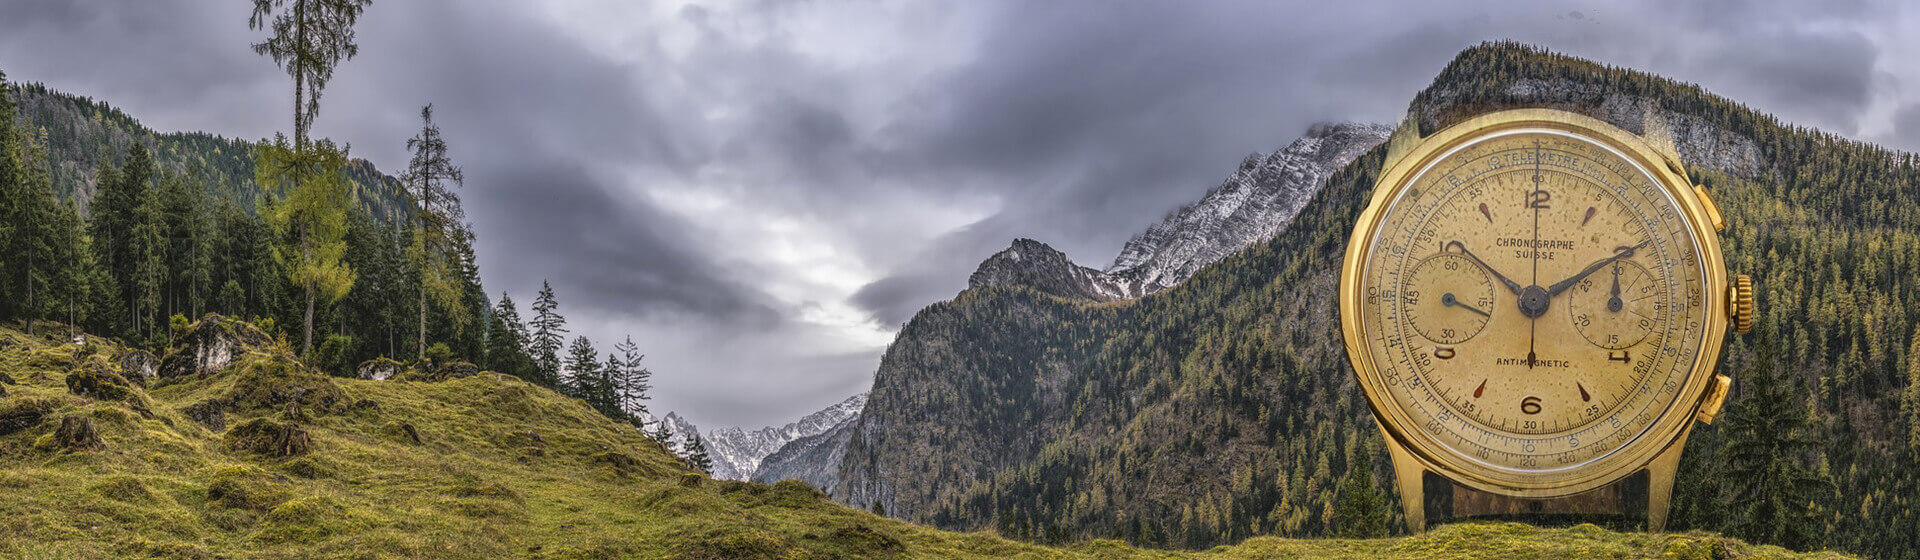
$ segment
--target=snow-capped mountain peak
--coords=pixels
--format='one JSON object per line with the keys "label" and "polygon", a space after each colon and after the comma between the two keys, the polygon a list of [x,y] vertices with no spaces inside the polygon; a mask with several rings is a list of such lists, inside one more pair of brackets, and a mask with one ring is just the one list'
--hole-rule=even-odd
{"label": "snow-capped mountain peak", "polygon": [[[866,403],[867,393],[860,393],[841,402],[782,426],[761,428],[749,431],[734,426],[708,431],[701,437],[707,449],[713,468],[712,477],[719,479],[746,480],[757,470],[762,460],[793,440],[819,434],[850,418],[858,415]],[[673,435],[669,439],[684,456],[685,442],[700,432],[698,427],[673,413],[661,419]]]}
{"label": "snow-capped mountain peak", "polygon": [[1339,123],[1315,125],[1290,145],[1265,157],[1251,153],[1234,173],[1198,201],[1173,212],[1166,219],[1132,238],[1104,273],[1113,282],[1128,289],[1129,297],[1143,296],[1175,285],[1212,263],[1251,244],[1272,238],[1306,205],[1331,174],[1392,135],[1392,127],[1378,124]]}

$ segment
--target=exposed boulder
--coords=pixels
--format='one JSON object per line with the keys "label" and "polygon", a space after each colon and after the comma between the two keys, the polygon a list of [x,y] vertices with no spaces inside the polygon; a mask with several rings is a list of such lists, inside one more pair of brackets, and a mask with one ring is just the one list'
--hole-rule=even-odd
{"label": "exposed boulder", "polygon": [[157,378],[158,370],[158,361],[152,354],[145,351],[136,349],[122,353],[116,360],[121,370],[130,381],[144,386]]}
{"label": "exposed boulder", "polygon": [[103,358],[93,357],[69,372],[66,378],[66,384],[70,392],[79,396],[102,400],[125,400],[133,395],[130,384],[124,377],[113,371]]}
{"label": "exposed boulder", "polygon": [[364,380],[388,380],[401,373],[404,369],[403,364],[391,359],[380,357],[361,363],[356,370],[357,377]]}
{"label": "exposed boulder", "polygon": [[53,408],[53,403],[43,400],[26,400],[0,409],[0,436],[10,435],[37,426]]}
{"label": "exposed boulder", "polygon": [[225,403],[217,400],[205,401],[183,408],[182,412],[185,416],[213,432],[220,432],[226,430],[226,421],[224,415]]}
{"label": "exposed boulder", "polygon": [[226,447],[232,451],[245,451],[273,457],[289,457],[307,453],[311,448],[311,438],[307,431],[295,424],[278,422],[265,418],[257,418],[236,426],[225,434]]}
{"label": "exposed boulder", "polygon": [[167,379],[191,376],[203,376],[223,371],[246,352],[248,346],[264,346],[271,340],[263,331],[245,322],[229,319],[216,314],[209,314],[188,328],[160,362],[158,372],[160,378]]}
{"label": "exposed boulder", "polygon": [[459,361],[455,361],[442,365],[436,369],[434,375],[441,380],[455,379],[475,376],[479,373],[479,369],[476,365],[469,362]]}
{"label": "exposed boulder", "polygon": [[105,447],[93,417],[74,415],[62,417],[61,424],[54,434],[55,444],[73,450],[97,450]]}

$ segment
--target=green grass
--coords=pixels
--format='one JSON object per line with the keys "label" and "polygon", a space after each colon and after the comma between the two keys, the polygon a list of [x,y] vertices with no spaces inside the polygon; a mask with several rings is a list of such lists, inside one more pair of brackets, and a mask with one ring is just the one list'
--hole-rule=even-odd
{"label": "green grass", "polygon": [[[1513,523],[1458,524],[1413,537],[1369,540],[1253,539],[1239,545],[1196,552],[1141,550],[1113,540],[1050,548],[1007,540],[989,533],[954,533],[893,521],[835,503],[804,484],[792,481],[769,485],[688,478],[687,467],[634,429],[608,421],[582,404],[507,376],[490,374],[432,383],[340,379],[316,375],[292,359],[282,345],[257,348],[220,375],[74,395],[66,382],[71,374],[101,379],[119,348],[98,342],[89,350],[0,328],[20,344],[0,352],[0,370],[17,381],[0,400],[0,416],[22,407],[46,412],[38,425],[0,437],[0,558],[794,558],[1500,558],[1773,558],[1793,555],[1708,534],[1623,534],[1588,526],[1549,530]],[[106,443],[102,450],[74,451],[53,443],[52,433],[66,416],[91,417]],[[298,426],[311,440],[304,452],[283,456],[281,446],[261,442],[282,426]],[[224,431],[210,431],[182,411],[211,402],[226,409]]]}

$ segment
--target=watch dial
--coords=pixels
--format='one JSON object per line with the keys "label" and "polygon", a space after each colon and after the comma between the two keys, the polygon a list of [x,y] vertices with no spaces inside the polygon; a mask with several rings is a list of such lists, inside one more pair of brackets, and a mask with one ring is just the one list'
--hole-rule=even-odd
{"label": "watch dial", "polygon": [[1361,328],[1383,391],[1376,403],[1402,412],[1400,428],[1424,434],[1460,456],[1497,468],[1518,471],[1565,469],[1599,459],[1642,434],[1678,397],[1700,349],[1704,332],[1703,265],[1698,245],[1676,202],[1654,176],[1617,150],[1578,134],[1554,129],[1522,129],[1489,134],[1455,147],[1417,171],[1387,204],[1364,261]]}

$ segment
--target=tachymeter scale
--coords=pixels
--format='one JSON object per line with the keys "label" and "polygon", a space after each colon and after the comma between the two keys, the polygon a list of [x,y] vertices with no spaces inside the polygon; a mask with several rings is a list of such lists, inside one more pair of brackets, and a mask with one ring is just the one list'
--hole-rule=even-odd
{"label": "tachymeter scale", "polygon": [[[1560,468],[1598,460],[1642,434],[1677,398],[1703,341],[1703,269],[1693,231],[1677,217],[1678,204],[1644,168],[1599,142],[1558,130],[1509,131],[1468,142],[1430,162],[1403,186],[1379,217],[1361,273],[1366,298],[1360,325],[1389,406],[1402,412],[1387,417],[1468,459],[1491,467],[1521,471]],[[1621,283],[1618,310],[1612,312],[1616,272]],[[1581,313],[1588,314],[1586,325],[1575,325]]]}
{"label": "tachymeter scale", "polygon": [[1400,291],[1402,312],[1413,329],[1429,341],[1443,345],[1457,345],[1474,337],[1486,326],[1495,305],[1494,285],[1486,272],[1465,256],[1453,253],[1441,253],[1423,259],[1408,270]]}

